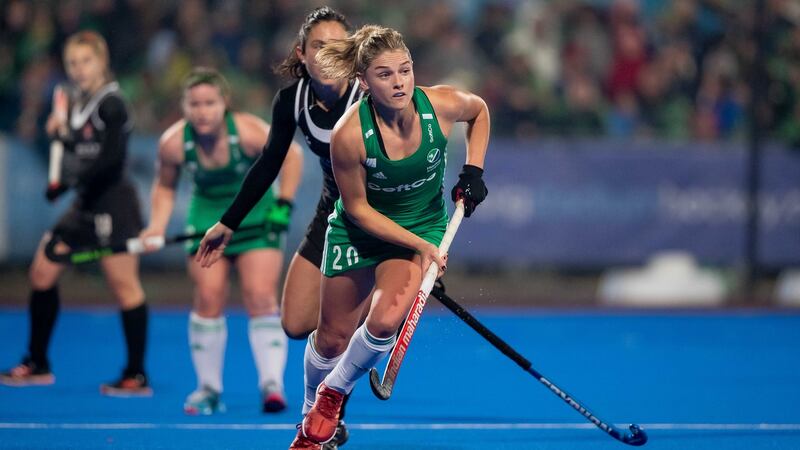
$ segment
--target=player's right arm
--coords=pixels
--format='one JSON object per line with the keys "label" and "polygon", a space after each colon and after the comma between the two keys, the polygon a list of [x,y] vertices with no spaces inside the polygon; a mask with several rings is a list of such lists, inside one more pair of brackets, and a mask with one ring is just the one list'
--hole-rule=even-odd
{"label": "player's right arm", "polygon": [[174,207],[176,191],[179,179],[180,171],[184,156],[183,152],[182,131],[185,125],[185,120],[180,120],[163,133],[159,141],[158,155],[156,165],[156,175],[151,190],[151,212],[147,227],[139,234],[142,239],[155,236],[164,236]]}
{"label": "player's right arm", "polygon": [[296,127],[293,110],[293,100],[285,90],[276,94],[273,104],[273,119],[267,139],[261,154],[248,172],[233,202],[219,220],[227,229],[235,230],[260,200],[278,176],[291,145]]}

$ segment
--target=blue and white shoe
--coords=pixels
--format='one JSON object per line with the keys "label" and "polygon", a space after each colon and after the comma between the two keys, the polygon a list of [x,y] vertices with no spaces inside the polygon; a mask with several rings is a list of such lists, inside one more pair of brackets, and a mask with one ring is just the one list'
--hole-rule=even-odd
{"label": "blue and white shoe", "polygon": [[185,401],[184,406],[184,413],[191,415],[211,415],[217,413],[221,413],[225,412],[225,406],[221,399],[221,394],[207,387],[202,387],[189,395]]}

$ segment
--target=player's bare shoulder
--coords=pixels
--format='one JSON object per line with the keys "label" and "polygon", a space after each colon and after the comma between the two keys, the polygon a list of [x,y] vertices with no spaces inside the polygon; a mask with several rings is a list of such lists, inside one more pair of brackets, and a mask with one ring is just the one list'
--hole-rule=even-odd
{"label": "player's bare shoulder", "polygon": [[184,158],[183,147],[183,134],[186,123],[186,119],[180,119],[163,132],[159,140],[159,159],[163,161],[168,161],[177,164],[181,164]]}
{"label": "player's bare shoulder", "polygon": [[248,155],[254,155],[259,153],[262,149],[267,140],[270,128],[266,121],[253,114],[245,112],[235,112],[233,116],[240,139],[241,146]]}
{"label": "player's bare shoulder", "polygon": [[437,85],[429,87],[419,87],[425,93],[435,110],[438,116],[452,120],[458,116],[463,107],[462,104],[465,100],[466,93],[450,85]]}

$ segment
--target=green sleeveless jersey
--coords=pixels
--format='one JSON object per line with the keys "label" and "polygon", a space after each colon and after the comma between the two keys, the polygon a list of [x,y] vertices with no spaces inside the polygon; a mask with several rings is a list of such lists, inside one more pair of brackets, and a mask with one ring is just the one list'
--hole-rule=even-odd
{"label": "green sleeveless jersey", "polygon": [[[186,233],[203,232],[216,223],[234,199],[247,172],[256,159],[247,155],[241,148],[240,140],[232,113],[225,113],[225,120],[228,136],[229,160],[227,166],[211,169],[205,168],[200,164],[194,131],[190,123],[186,123],[183,134],[184,152],[184,167],[191,176],[192,182],[192,192],[187,215]],[[249,239],[241,244],[237,243],[237,233],[225,251],[225,255],[234,255],[254,248],[279,247],[281,236],[264,231],[264,239]],[[271,187],[242,222],[241,227],[264,224],[267,210],[271,207],[275,200]],[[186,248],[189,253],[195,253],[199,244],[199,239],[186,242]],[[248,237],[253,235],[248,230]]]}
{"label": "green sleeveless jersey", "polygon": [[[447,215],[443,194],[443,183],[446,161],[446,138],[442,132],[430,101],[421,89],[415,88],[412,99],[420,119],[422,135],[418,149],[408,157],[398,160],[390,160],[386,153],[368,96],[361,100],[358,112],[366,151],[365,167],[367,201],[375,209],[409,231],[436,245],[440,244],[447,222]],[[351,269],[373,265],[393,257],[406,257],[414,252],[408,249],[390,244],[364,232],[348,219],[340,198],[330,216],[321,270],[327,276],[332,276]]]}

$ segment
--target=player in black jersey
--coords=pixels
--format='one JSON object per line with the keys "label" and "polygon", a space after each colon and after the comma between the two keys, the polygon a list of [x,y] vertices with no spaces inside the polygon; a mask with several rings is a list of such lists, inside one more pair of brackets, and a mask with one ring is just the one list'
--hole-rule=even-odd
{"label": "player in black jersey", "polygon": [[[239,224],[264,194],[276,178],[281,167],[296,129],[300,128],[310,150],[318,156],[323,175],[323,187],[314,218],[308,227],[305,237],[291,261],[284,285],[281,307],[282,326],[289,337],[296,339],[306,338],[316,327],[319,314],[321,273],[320,269],[328,217],[339,194],[332,172],[329,147],[331,130],[349,106],[358,101],[363,94],[354,80],[330,79],[322,76],[314,57],[326,42],[347,37],[349,23],[343,15],[328,7],[319,7],[309,13],[299,31],[297,40],[288,57],[276,68],[276,72],[295,80],[292,84],[278,92],[273,101],[272,128],[262,154],[250,170],[233,202],[217,224],[208,231],[199,248],[197,258],[203,266],[209,266],[219,259]],[[346,439],[346,432],[342,425],[335,440],[340,446]],[[306,402],[303,407],[304,413],[310,408],[311,402]],[[329,443],[327,448],[333,448],[335,444]]]}
{"label": "player in black jersey", "polygon": [[[47,356],[48,346],[59,310],[58,280],[66,266],[48,260],[44,253],[44,245],[53,239],[62,248],[118,243],[137,236],[142,227],[142,218],[135,188],[125,175],[124,165],[132,122],[127,106],[110,72],[107,45],[103,37],[93,31],[82,31],[68,38],[64,50],[64,64],[73,88],[69,100],[70,111],[65,118],[53,113],[47,121],[47,132],[63,141],[66,152],[64,156],[65,166],[74,168],[73,174],[66,173],[62,183],[48,187],[46,194],[51,202],[70,188],[76,191],[75,201],[50,232],[46,233],[34,257],[29,274],[32,291],[30,303],[30,329],[28,353],[19,365],[0,375],[0,383],[11,385],[53,384],[55,380]],[[130,254],[118,254],[102,258],[100,265],[110,288],[120,305],[128,358],[127,365],[118,381],[101,385],[101,392],[108,395],[151,395],[143,364],[145,350],[148,312],[138,273],[138,257]]]}

